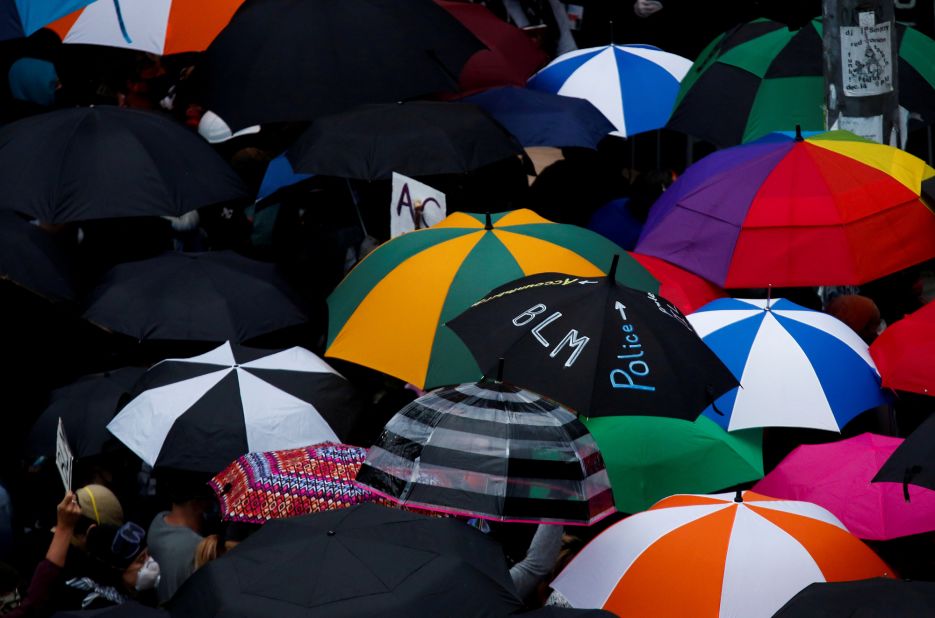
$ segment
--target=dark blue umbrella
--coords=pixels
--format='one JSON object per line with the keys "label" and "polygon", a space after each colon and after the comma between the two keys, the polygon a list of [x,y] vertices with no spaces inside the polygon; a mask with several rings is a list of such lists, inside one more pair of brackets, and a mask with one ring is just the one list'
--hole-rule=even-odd
{"label": "dark blue umbrella", "polygon": [[524,147],[539,146],[596,148],[599,141],[616,128],[593,104],[586,100],[514,87],[504,87],[489,90],[462,100],[477,105],[483,109],[515,136]]}
{"label": "dark blue umbrella", "polygon": [[25,37],[30,35],[50,23],[93,2],[93,0],[0,0],[0,40],[5,40]]}

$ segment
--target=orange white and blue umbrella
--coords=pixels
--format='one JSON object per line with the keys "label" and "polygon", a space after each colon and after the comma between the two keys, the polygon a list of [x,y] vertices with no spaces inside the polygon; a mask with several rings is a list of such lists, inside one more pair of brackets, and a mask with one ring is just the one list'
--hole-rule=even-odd
{"label": "orange white and blue umbrella", "polygon": [[89,4],[92,0],[0,0],[0,41],[27,37],[52,22]]}
{"label": "orange white and blue umbrella", "polygon": [[814,582],[858,580],[875,577],[894,577],[886,564],[824,508],[807,502],[779,500],[752,492],[713,495],[675,495],[660,501],[649,510],[624,519],[606,530],[585,547],[553,581],[552,588],[565,596],[574,608],[602,608],[628,618],[768,618],[798,592]]}
{"label": "orange white and blue umbrella", "polygon": [[203,51],[226,25],[244,0],[97,0],[85,6],[48,25],[67,43],[99,45],[132,49],[163,55],[186,52]]}

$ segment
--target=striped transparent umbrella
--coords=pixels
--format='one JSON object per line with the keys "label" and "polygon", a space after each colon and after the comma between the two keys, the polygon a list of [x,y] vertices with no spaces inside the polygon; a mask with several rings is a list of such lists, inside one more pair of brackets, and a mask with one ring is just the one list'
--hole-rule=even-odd
{"label": "striped transparent umbrella", "polygon": [[389,421],[358,474],[357,483],[401,505],[493,520],[590,525],[615,511],[609,480],[599,449],[585,426],[569,411],[549,399],[505,383],[485,381],[436,390],[412,402]]}

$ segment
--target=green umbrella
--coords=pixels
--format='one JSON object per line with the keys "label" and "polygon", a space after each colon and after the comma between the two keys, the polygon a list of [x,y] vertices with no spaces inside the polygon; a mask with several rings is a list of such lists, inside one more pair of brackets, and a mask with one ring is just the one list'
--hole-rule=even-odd
{"label": "green umbrella", "polygon": [[645,510],[664,497],[680,493],[707,493],[762,478],[764,474],[762,459],[762,429],[727,432],[703,415],[693,422],[659,417],[630,417],[616,416],[582,419],[597,442],[609,474],[617,508],[620,512],[633,513]]}
{"label": "green umbrella", "polygon": [[329,298],[328,355],[373,368],[423,388],[475,381],[483,376],[468,348],[445,324],[494,288],[524,276],[546,272],[560,272],[582,277],[603,276],[617,254],[621,256],[616,279],[625,285],[647,291],[658,292],[658,281],[617,245],[598,234],[576,226],[552,223],[525,209],[489,216],[456,212],[431,228],[410,232],[381,245],[349,273]]}
{"label": "green umbrella", "polygon": [[[738,26],[720,35],[705,48],[683,80],[668,127],[706,140],[722,148],[755,140],[773,132],[792,131],[798,125],[805,131],[824,131],[823,33],[821,19],[816,19],[796,31],[775,20],[759,19]],[[898,77],[901,105],[911,113],[914,125],[929,124],[935,117],[935,41],[911,28],[898,23],[895,34],[899,51]]]}

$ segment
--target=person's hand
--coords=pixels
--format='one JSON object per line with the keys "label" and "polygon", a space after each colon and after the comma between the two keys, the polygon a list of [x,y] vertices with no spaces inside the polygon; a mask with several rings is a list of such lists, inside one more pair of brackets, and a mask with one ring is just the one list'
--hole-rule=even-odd
{"label": "person's hand", "polygon": [[634,4],[634,13],[639,17],[643,18],[648,17],[663,9],[663,5],[661,1],[657,0],[637,0]]}
{"label": "person's hand", "polygon": [[57,529],[72,531],[75,527],[81,516],[81,510],[74,492],[68,492],[62,501],[57,507]]}

